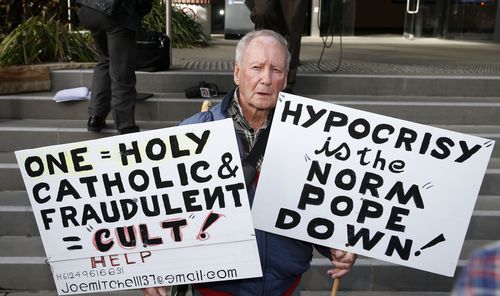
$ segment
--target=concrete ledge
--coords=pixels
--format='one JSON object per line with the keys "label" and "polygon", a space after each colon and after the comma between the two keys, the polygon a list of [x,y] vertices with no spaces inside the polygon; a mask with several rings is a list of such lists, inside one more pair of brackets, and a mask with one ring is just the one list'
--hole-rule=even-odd
{"label": "concrete ledge", "polygon": [[[447,277],[418,270],[370,259],[358,259],[355,266],[349,274],[341,279],[341,291],[391,292],[408,291],[417,292],[450,292],[456,278],[451,277]],[[321,264],[315,264],[315,260],[313,260],[314,267],[304,274],[301,283],[302,289],[309,291],[327,291],[331,289],[332,281],[328,276],[326,272],[330,267],[329,261],[325,260],[325,265]],[[462,261],[455,274],[458,275],[461,269]]]}
{"label": "concrete ledge", "polygon": [[[0,236],[39,236],[38,228],[30,205],[13,206],[3,203],[0,206],[0,225],[3,225],[0,229]],[[500,210],[480,211],[475,211],[473,212],[465,238],[468,240],[500,240],[500,234],[498,231],[498,225],[500,225]]]}
{"label": "concrete ledge", "polygon": [[[412,96],[360,96],[334,95],[326,96],[306,95],[316,99],[378,114],[425,124],[495,125],[500,126],[500,98],[488,97],[484,98],[450,97],[428,97],[424,98]],[[53,101],[54,93],[42,93],[13,96],[0,96],[0,117],[6,119],[66,119],[73,120],[77,119],[86,120],[88,116],[88,101],[77,101],[57,103]],[[188,99],[184,97],[184,93],[155,93],[153,97],[143,101],[139,101],[136,105],[136,119],[143,121],[179,121],[186,118],[199,111],[204,99]],[[210,98],[211,102],[216,103],[220,101],[222,97]]]}
{"label": "concrete ledge", "polygon": [[[354,74],[299,73],[294,87],[295,93],[312,95],[321,94],[377,95],[426,96],[459,96],[492,97],[497,96],[500,91],[500,76],[482,76],[418,75]],[[153,72],[137,72],[137,91],[142,92],[152,92],[156,93],[169,92],[183,92],[187,88],[198,85],[200,81],[216,83],[220,91],[228,91],[234,88],[233,73],[229,71],[218,72],[202,71],[180,71]],[[51,72],[52,86],[52,91],[57,91],[61,89],[82,86],[91,87],[92,70],[56,70]]]}
{"label": "concrete ledge", "polygon": [[[355,267],[346,277],[342,278],[342,290],[347,291],[407,291],[446,292],[451,290],[454,279],[392,264],[387,264],[373,259],[359,259],[356,263]],[[0,287],[5,290],[27,289],[34,290],[51,290],[55,289],[50,267],[45,261],[45,257],[0,257]],[[327,291],[331,289],[331,279],[325,274],[330,265],[314,264],[315,259],[310,270],[302,277],[301,288],[310,291]],[[461,268],[457,267],[457,274]]]}

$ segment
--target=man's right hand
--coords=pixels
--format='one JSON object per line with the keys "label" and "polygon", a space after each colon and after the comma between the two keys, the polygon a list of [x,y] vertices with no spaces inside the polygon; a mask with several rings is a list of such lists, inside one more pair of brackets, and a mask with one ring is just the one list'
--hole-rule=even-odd
{"label": "man's right hand", "polygon": [[169,296],[169,294],[167,290],[167,287],[153,287],[151,288],[143,288],[142,291],[144,295],[145,296]]}

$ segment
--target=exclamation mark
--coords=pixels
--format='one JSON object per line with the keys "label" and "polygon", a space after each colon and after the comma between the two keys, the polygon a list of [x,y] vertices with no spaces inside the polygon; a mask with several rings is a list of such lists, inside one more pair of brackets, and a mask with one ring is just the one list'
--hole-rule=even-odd
{"label": "exclamation mark", "polygon": [[421,254],[420,250],[424,250],[425,249],[433,246],[437,244],[446,240],[443,234],[441,234],[435,238],[425,245],[418,251],[415,252],[415,256],[419,256]]}
{"label": "exclamation mark", "polygon": [[205,232],[207,228],[214,224],[220,217],[223,217],[223,215],[211,212],[207,217],[203,224],[203,225],[200,232],[197,237],[197,239],[202,241],[206,240],[211,236],[206,232]]}

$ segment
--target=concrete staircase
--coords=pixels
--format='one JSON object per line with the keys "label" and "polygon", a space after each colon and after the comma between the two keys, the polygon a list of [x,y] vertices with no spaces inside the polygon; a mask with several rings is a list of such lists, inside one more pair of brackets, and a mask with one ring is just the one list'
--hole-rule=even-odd
{"label": "concrete staircase", "polygon": [[[318,74],[300,74],[295,91],[301,95],[368,111],[489,138],[497,141],[469,228],[456,274],[458,274],[472,250],[500,238],[498,227],[500,223],[500,98],[500,78],[485,76],[364,75]],[[92,70],[58,70],[51,73],[53,92],[0,96],[0,296],[13,293],[18,296],[37,291],[38,295],[55,295],[50,268],[45,262],[45,255],[21,176],[13,154],[14,150],[85,140],[114,135],[115,129],[105,130],[99,134],[86,132],[87,102],[54,103],[52,97],[58,89],[90,85]],[[187,116],[199,110],[202,99],[186,99],[182,91],[202,80],[216,83],[221,91],[232,89],[232,73],[225,71],[211,72],[170,71],[163,73],[138,73],[138,92],[154,92],[155,96],[137,104],[137,119],[143,130],[171,126]],[[352,272],[341,280],[339,296],[351,296],[366,295],[371,296],[390,295],[394,296],[447,295],[451,289],[455,279],[398,266],[361,256]],[[316,296],[330,295],[331,282],[325,274],[331,263],[319,256],[314,257],[311,269],[304,277],[301,283],[301,295]],[[119,295],[143,295],[137,291],[113,293]]]}

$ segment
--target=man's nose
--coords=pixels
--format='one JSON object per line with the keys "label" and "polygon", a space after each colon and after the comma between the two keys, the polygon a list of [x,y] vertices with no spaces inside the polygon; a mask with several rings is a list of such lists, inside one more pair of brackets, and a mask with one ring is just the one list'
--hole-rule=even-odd
{"label": "man's nose", "polygon": [[261,72],[261,82],[267,85],[272,83],[272,70],[270,69],[265,69],[265,70]]}

